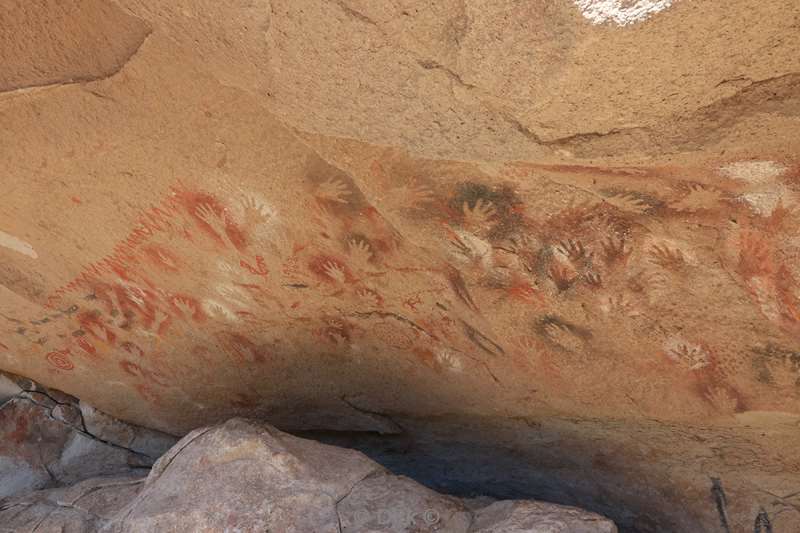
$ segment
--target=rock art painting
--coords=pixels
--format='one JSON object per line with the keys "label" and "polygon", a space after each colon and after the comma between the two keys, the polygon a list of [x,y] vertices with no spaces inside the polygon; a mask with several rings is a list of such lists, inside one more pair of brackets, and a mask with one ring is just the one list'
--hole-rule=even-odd
{"label": "rock art painting", "polygon": [[438,490],[575,505],[611,517],[623,531],[800,530],[800,464],[795,454],[800,413],[800,58],[800,8],[794,0],[556,1],[551,2],[359,0],[181,4],[142,0],[94,1],[58,10],[63,29],[52,29],[46,2],[12,3],[13,17],[0,17],[0,35],[21,35],[18,49],[61,50],[64,43],[86,43],[85,54],[72,48],[20,64],[0,98],[0,368],[75,396],[123,421],[177,435],[236,416],[259,418],[281,429],[367,445],[398,469],[409,460],[408,473]]}
{"label": "rock art painting", "polygon": [[[794,353],[800,313],[794,264],[799,248],[792,245],[798,199],[792,179],[780,179],[788,165],[731,163],[705,173],[725,178],[714,185],[670,178],[668,170],[647,168],[545,168],[519,163],[506,165],[499,179],[465,164],[400,160],[374,160],[369,166],[370,179],[384,186],[378,207],[369,203],[350,177],[334,169],[310,170],[299,193],[290,201],[247,190],[221,196],[176,183],[159,204],[145,210],[132,230],[104,257],[85,266],[78,277],[50,292],[45,310],[71,309],[67,341],[46,342],[48,363],[58,371],[89,370],[99,361],[118,364],[120,377],[131,378],[148,401],[169,392],[183,372],[164,351],[164,343],[180,342],[189,353],[213,353],[227,366],[269,365],[270,360],[296,351],[281,338],[297,334],[305,350],[363,358],[374,352],[402,351],[420,370],[444,377],[469,367],[474,378],[505,387],[521,385],[498,377],[509,369],[546,372],[554,391],[567,380],[576,385],[571,401],[590,402],[597,394],[655,417],[665,396],[694,416],[730,416],[746,410],[790,410],[797,399],[800,371]],[[765,187],[758,176],[767,176],[784,194],[770,210],[746,200],[749,191]],[[580,188],[565,184],[596,172],[608,174],[602,185]],[[768,342],[746,342],[740,332],[752,324],[770,335]],[[284,221],[286,209],[304,213],[308,223],[302,228]],[[712,332],[703,324],[717,313],[719,322]],[[658,395],[636,388],[645,379]],[[728,294],[725,307],[713,303]],[[208,354],[191,363],[202,367]],[[682,313],[671,312],[680,301]]]}

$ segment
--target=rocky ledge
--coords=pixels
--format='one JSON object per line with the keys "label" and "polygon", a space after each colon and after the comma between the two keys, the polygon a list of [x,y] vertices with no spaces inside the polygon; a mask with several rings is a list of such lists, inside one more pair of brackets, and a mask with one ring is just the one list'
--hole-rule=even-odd
{"label": "rocky ledge", "polygon": [[360,452],[289,435],[263,422],[240,418],[192,431],[176,443],[171,436],[120,422],[65,394],[23,380],[4,381],[5,389],[13,394],[0,409],[0,532],[184,532],[188,531],[285,532],[399,532],[506,533],[526,532],[617,533],[615,524],[602,516],[576,508],[528,500],[495,500],[483,497],[466,499],[440,494],[406,477],[395,475]]}

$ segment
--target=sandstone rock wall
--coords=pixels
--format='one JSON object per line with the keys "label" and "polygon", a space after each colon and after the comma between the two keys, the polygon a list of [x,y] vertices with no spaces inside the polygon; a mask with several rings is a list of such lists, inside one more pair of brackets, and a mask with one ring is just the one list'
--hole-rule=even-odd
{"label": "sandstone rock wall", "polygon": [[[261,416],[284,429],[359,431],[434,437],[433,421],[451,422],[477,446],[503,444],[512,457],[551,457],[558,501],[617,508],[619,525],[644,530],[717,527],[712,477],[733,493],[729,528],[751,528],[761,506],[784,529],[796,528],[798,465],[794,452],[800,401],[800,294],[797,287],[800,93],[800,9],[794,0],[677,0],[673,2],[331,0],[34,2],[8,3],[0,22],[0,368],[56,386],[119,418],[178,435],[234,415]],[[594,472],[595,489],[568,491],[585,468]]]}

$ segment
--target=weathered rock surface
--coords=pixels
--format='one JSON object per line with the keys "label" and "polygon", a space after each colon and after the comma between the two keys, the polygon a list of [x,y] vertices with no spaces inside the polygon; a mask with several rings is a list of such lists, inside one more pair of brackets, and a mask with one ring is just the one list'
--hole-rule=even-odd
{"label": "weathered rock surface", "polygon": [[723,518],[732,530],[751,530],[762,507],[776,530],[800,530],[800,464],[796,452],[800,419],[800,236],[800,4],[795,0],[441,0],[255,0],[244,2],[169,0],[10,0],[0,10],[0,368],[61,388],[117,418],[177,435],[239,415],[264,418],[281,429],[378,433],[403,437],[439,457],[426,457],[431,465],[447,463],[446,442],[459,442],[464,455],[490,454],[507,468],[473,470],[458,463],[436,474],[473,487],[483,481],[500,491],[510,483],[521,497],[539,496],[608,513],[621,527],[640,531],[714,530]]}
{"label": "weathered rock surface", "polygon": [[106,532],[258,531],[356,533],[371,531],[393,532],[506,533],[526,532],[613,533],[618,530],[610,520],[578,509],[532,502],[500,502],[472,511],[458,499],[439,494],[403,477],[395,476],[359,452],[325,445],[285,434],[265,424],[234,418],[220,426],[192,431],[156,463],[138,495],[107,528]]}
{"label": "weathered rock surface", "polygon": [[145,480],[142,474],[137,475],[130,473],[125,475],[100,477],[83,480],[71,486],[37,491],[12,498],[0,499],[0,533],[95,533],[108,524],[117,516],[119,510],[131,501]]}
{"label": "weathered rock surface", "polygon": [[156,462],[146,479],[133,473],[87,479],[68,487],[43,490],[0,500],[0,531],[27,532],[170,532],[205,531],[351,533],[378,531],[389,533],[441,531],[451,533],[617,533],[614,523],[598,515],[570,507],[527,501],[483,502],[482,506],[468,505],[458,499],[436,493],[407,478],[394,475],[359,452],[286,435],[266,424],[235,418],[216,427],[197,429],[186,436]]}
{"label": "weathered rock surface", "polygon": [[11,380],[7,381],[20,387],[20,392],[0,405],[0,498],[12,496],[33,490],[58,486],[71,485],[81,480],[98,476],[128,474],[142,468],[147,468],[175,442],[175,438],[155,431],[126,424],[83,405],[79,406],[78,400],[58,391],[45,388],[23,380]]}

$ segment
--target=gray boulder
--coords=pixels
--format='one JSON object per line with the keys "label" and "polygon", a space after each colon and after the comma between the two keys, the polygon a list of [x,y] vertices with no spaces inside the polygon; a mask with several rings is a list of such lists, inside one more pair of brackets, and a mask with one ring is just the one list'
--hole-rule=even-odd
{"label": "gray boulder", "polygon": [[526,531],[546,533],[613,533],[618,531],[611,521],[595,514],[573,508],[528,501],[497,501],[474,511],[460,499],[437,493],[407,478],[394,475],[359,452],[326,445],[285,434],[266,424],[242,419],[232,419],[220,425],[191,432],[155,464],[142,489],[116,520],[105,525],[104,532],[262,531],[335,533],[389,532],[516,533]]}
{"label": "gray boulder", "polygon": [[[579,509],[530,501],[465,500],[437,493],[408,478],[393,474],[360,452],[288,435],[262,422],[240,419],[193,431],[167,450],[174,438],[120,422],[64,394],[44,389],[26,388],[0,406],[0,532],[106,533],[216,531],[301,533],[432,532],[461,533],[613,533],[618,530],[609,519]],[[154,456],[168,450],[154,463]]]}
{"label": "gray boulder", "polygon": [[[138,469],[142,476],[152,464],[177,441],[175,437],[121,422],[80,403],[75,397],[28,382],[22,384],[15,394],[0,404],[0,499],[42,489],[70,485],[91,477],[128,474]],[[6,377],[7,383],[19,383]]]}
{"label": "gray boulder", "polygon": [[85,533],[96,532],[116,516],[119,510],[134,497],[144,481],[143,476],[133,473],[120,476],[95,478],[84,480],[68,487],[35,491],[25,495],[0,501],[0,533]]}

